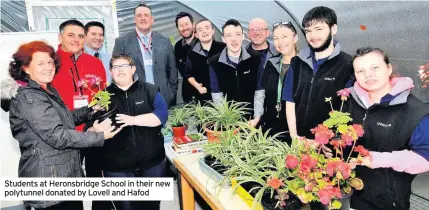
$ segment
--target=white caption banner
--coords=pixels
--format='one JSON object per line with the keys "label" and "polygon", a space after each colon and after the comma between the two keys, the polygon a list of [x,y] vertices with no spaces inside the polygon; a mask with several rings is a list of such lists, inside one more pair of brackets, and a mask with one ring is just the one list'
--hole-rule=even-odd
{"label": "white caption banner", "polygon": [[173,178],[8,178],[10,179],[1,178],[1,200],[89,200],[174,200]]}

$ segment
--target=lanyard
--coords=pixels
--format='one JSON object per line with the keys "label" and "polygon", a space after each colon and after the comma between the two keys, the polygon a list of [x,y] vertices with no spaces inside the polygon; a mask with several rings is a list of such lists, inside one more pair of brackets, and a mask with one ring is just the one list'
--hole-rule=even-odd
{"label": "lanyard", "polygon": [[152,36],[150,36],[148,45],[150,46],[148,47],[146,47],[146,46],[142,40],[141,39],[137,32],[136,33],[138,39],[142,45],[145,51],[146,51],[151,54],[150,47],[151,49],[152,43]]}
{"label": "lanyard", "polygon": [[282,80],[281,76],[282,70],[282,58],[281,58],[279,66],[279,72],[278,70],[279,76],[278,83],[277,98],[277,103],[279,104],[281,99],[282,85],[282,81],[280,80]]}
{"label": "lanyard", "polygon": [[[72,77],[72,81],[74,86],[75,92],[78,92],[78,88],[79,88],[79,91],[80,95],[83,95],[83,92],[82,87],[79,87],[78,86],[78,82],[76,82],[75,74],[74,73],[73,68],[70,68],[70,72]],[[74,69],[76,73],[77,79],[80,80],[80,78],[76,63],[75,58],[72,58],[73,65],[74,65]]]}

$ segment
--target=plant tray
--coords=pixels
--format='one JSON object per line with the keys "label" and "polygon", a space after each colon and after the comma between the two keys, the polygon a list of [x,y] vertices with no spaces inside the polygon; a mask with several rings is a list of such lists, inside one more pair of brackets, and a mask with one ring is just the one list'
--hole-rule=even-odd
{"label": "plant tray", "polygon": [[[253,197],[240,185],[238,183],[235,179],[231,179],[232,188],[234,189],[237,185],[238,185],[237,189],[235,193],[251,208],[252,208],[254,200],[254,197]],[[263,208],[261,204],[257,204],[255,210],[263,210]]]}
{"label": "plant tray", "polygon": [[[221,183],[223,179],[224,181],[224,176],[220,174],[215,170],[206,164],[204,160],[204,156],[203,156],[198,159],[198,161],[199,165],[202,172],[204,173],[210,178],[216,182],[219,183]],[[225,182],[222,186],[224,188],[228,188],[232,185],[231,184],[230,180],[226,181]]]}

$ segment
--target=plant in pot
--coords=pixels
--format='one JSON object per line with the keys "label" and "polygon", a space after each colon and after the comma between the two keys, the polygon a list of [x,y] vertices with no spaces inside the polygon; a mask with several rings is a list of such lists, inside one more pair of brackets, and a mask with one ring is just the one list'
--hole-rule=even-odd
{"label": "plant in pot", "polygon": [[191,118],[191,114],[188,104],[184,106],[175,108],[171,110],[168,119],[168,125],[171,126],[173,133],[173,137],[184,137],[186,134],[187,126],[190,116]]}
{"label": "plant in pot", "polygon": [[289,145],[276,139],[279,134],[269,137],[268,132],[264,133],[259,129],[252,128],[247,124],[240,124],[240,133],[235,135],[236,139],[235,143],[230,145],[230,161],[229,169],[225,173],[225,179],[232,179],[238,184],[233,187],[234,192],[244,189],[249,194],[241,195],[245,200],[253,199],[251,204],[253,209],[282,210],[292,210],[301,209],[302,205],[298,198],[290,192],[284,182],[289,176],[285,167],[284,157],[286,153],[293,151]]}
{"label": "plant in pot", "polygon": [[[346,101],[350,93],[346,88],[337,92],[341,97],[342,103],[340,111],[332,110],[329,114],[330,118],[324,121],[311,131],[315,136],[314,141],[303,138],[296,138],[292,141],[300,141],[304,142],[303,146],[299,147],[298,154],[288,154],[285,161],[288,173],[293,179],[286,180],[289,190],[297,196],[303,203],[318,202],[325,205],[324,209],[350,209],[350,199],[352,192],[352,188],[360,191],[363,187],[363,181],[355,176],[354,168],[358,165],[363,163],[369,156],[369,152],[361,146],[356,146],[356,142],[364,133],[362,126],[357,124],[349,125],[352,120],[349,113],[342,112],[343,103]],[[335,155],[327,159],[321,152],[321,147],[316,151],[309,145],[315,142],[320,145],[325,145],[329,144],[334,147]],[[332,108],[331,98],[325,100],[330,103]],[[349,146],[351,146],[350,152],[346,153]],[[352,153],[358,154],[355,157],[351,157]]]}
{"label": "plant in pot", "polygon": [[211,121],[208,115],[207,108],[207,106],[203,106],[200,102],[201,101],[194,101],[188,105],[189,107],[191,118],[190,117],[190,122],[191,126],[195,126],[197,130],[198,133],[204,133],[203,126],[207,121]]}
{"label": "plant in pot", "polygon": [[203,130],[206,132],[207,136],[209,142],[220,142],[219,137],[221,133],[226,131],[231,132],[237,132],[237,126],[239,122],[244,122],[246,121],[245,117],[250,109],[246,108],[247,103],[241,102],[231,101],[227,101],[225,96],[218,105],[212,102],[207,103],[210,104],[205,107],[206,114],[204,120]]}
{"label": "plant in pot", "polygon": [[[111,105],[111,96],[112,94],[105,90],[106,85],[99,76],[94,75],[90,74],[86,74],[84,78],[80,79],[78,82],[78,87],[87,89],[91,91],[92,99],[88,106],[88,107],[92,107],[96,109],[96,112],[91,115],[91,120],[97,120],[102,121],[110,117],[113,126],[117,127],[121,126],[116,123],[115,117],[117,110],[116,106]],[[101,84],[104,84],[105,86],[103,89]]]}

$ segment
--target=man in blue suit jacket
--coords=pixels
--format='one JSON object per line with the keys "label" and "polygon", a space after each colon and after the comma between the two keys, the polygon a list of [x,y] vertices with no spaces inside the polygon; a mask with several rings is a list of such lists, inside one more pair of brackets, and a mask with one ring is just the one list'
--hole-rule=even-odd
{"label": "man in blue suit jacket", "polygon": [[178,71],[176,67],[175,58],[172,45],[169,39],[151,29],[154,21],[151,10],[146,4],[139,4],[134,11],[134,21],[137,29],[117,38],[114,45],[113,55],[125,54],[131,56],[135,63],[137,69],[136,72],[140,81],[144,81],[159,86],[161,94],[169,106],[174,105],[178,86]]}

